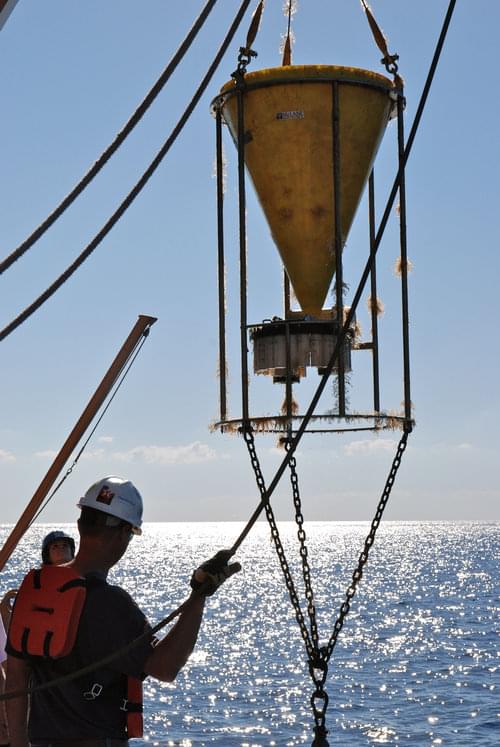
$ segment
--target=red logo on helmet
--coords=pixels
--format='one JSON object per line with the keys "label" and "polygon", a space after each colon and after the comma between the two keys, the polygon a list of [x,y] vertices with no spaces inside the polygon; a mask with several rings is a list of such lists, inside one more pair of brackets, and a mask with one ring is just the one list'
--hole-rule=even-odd
{"label": "red logo on helmet", "polygon": [[108,486],[103,486],[100,491],[96,499],[96,502],[100,502],[110,506],[110,504],[115,495]]}

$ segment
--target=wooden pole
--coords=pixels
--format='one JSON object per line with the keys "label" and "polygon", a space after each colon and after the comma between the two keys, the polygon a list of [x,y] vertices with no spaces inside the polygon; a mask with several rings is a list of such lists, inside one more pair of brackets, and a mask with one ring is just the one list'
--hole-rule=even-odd
{"label": "wooden pole", "polygon": [[120,374],[123,370],[140,339],[157,320],[153,317],[141,315],[138,319],[126,340],[108,370],[73,429],[69,435],[11,533],[6,540],[0,552],[0,571],[2,570],[22,537],[26,531],[30,523],[61,471],[100,408]]}

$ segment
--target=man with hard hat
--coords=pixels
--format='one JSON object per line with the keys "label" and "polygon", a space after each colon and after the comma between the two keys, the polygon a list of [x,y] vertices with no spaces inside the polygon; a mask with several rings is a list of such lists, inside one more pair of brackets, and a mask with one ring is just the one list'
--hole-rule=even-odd
{"label": "man with hard hat", "polygon": [[[133,534],[141,534],[142,514],[142,497],[131,481],[112,476],[93,484],[78,503],[81,513],[78,523],[80,543],[76,557],[64,566],[45,566],[39,571],[33,571],[38,594],[59,574],[72,575],[71,593],[81,593],[75,586],[84,585],[85,595],[71,650],[60,658],[51,658],[50,637],[43,642],[43,649],[33,656],[26,620],[16,621],[16,607],[27,609],[22,585],[16,601],[7,645],[8,659],[7,691],[16,691],[39,686],[104,659],[114,652],[122,652],[111,661],[97,666],[90,672],[45,689],[35,690],[28,704],[28,696],[7,700],[11,747],[124,747],[131,736],[140,736],[142,701],[141,682],[148,674],[162,681],[173,681],[194,648],[202,618],[206,594],[212,594],[225,579],[241,568],[237,563],[227,565],[231,553],[222,551],[194,572],[191,582],[193,591],[177,622],[156,646],[147,620],[128,593],[106,582],[107,573],[123,556]],[[15,633],[21,625],[23,634],[20,645]],[[126,645],[139,639],[132,647]]]}

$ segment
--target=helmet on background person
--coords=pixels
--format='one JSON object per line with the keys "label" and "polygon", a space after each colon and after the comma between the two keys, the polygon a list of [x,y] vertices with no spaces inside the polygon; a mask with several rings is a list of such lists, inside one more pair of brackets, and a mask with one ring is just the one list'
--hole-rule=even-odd
{"label": "helmet on background person", "polygon": [[93,484],[79,501],[77,505],[80,509],[91,508],[119,519],[131,525],[134,534],[141,534],[143,503],[141,495],[131,481],[115,476],[108,476]]}
{"label": "helmet on background person", "polygon": [[50,547],[55,543],[64,542],[69,546],[71,553],[71,558],[73,558],[75,554],[75,540],[64,532],[59,530],[55,530],[47,534],[44,538],[42,544],[42,562],[45,564],[51,564],[52,562],[50,555]]}

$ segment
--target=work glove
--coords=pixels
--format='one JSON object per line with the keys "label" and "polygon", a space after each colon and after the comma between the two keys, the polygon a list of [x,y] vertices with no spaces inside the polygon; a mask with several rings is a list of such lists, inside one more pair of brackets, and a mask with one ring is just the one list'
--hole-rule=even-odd
{"label": "work glove", "polygon": [[190,583],[192,589],[196,591],[202,589],[203,596],[209,596],[213,595],[220,585],[228,578],[241,570],[241,565],[237,562],[229,565],[228,562],[232,555],[230,550],[221,550],[215,554],[212,558],[206,561],[194,571]]}

